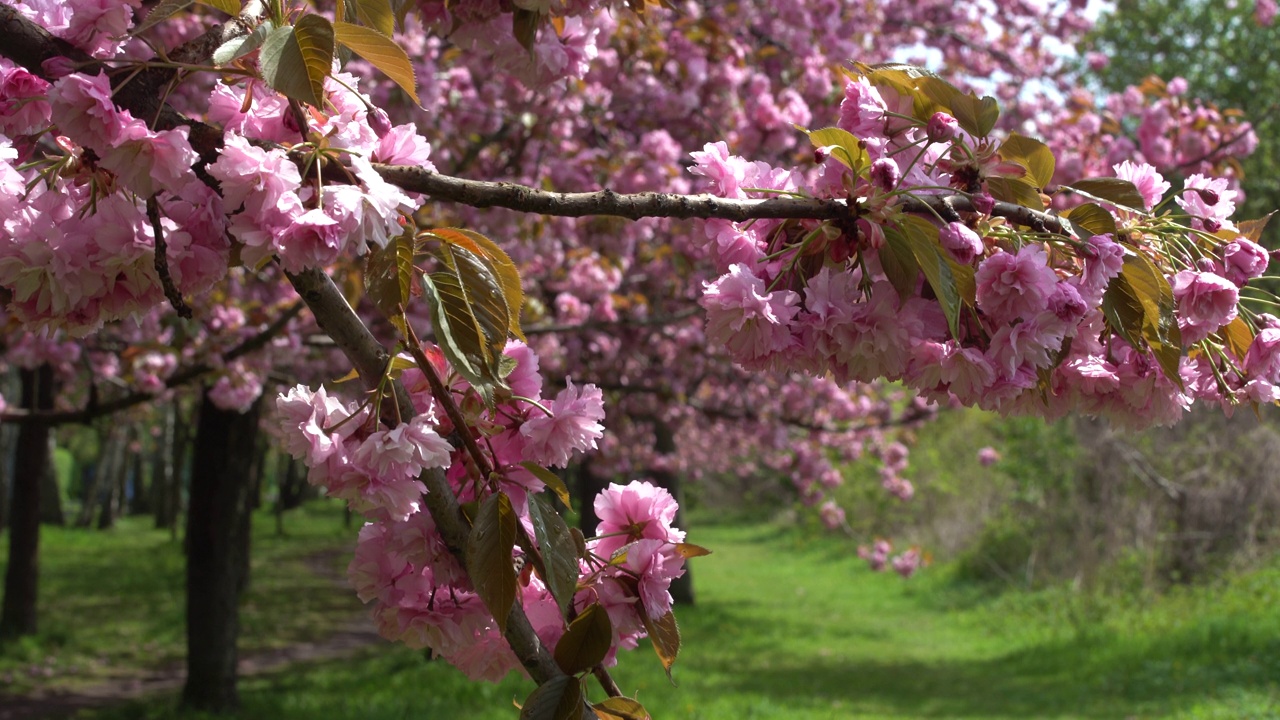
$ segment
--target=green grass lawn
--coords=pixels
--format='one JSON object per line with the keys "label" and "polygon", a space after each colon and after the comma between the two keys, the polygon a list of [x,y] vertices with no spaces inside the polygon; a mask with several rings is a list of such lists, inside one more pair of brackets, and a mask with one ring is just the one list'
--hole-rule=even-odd
{"label": "green grass lawn", "polygon": [[[987,597],[958,588],[936,567],[909,581],[868,572],[845,545],[764,524],[703,524],[696,524],[690,539],[713,549],[714,555],[696,561],[697,606],[679,610],[685,645],[674,674],[677,686],[668,683],[649,647],[624,656],[614,676],[659,719],[710,720],[853,718],[1222,718],[1280,718],[1280,568],[1263,570],[1214,587],[1186,590],[1145,604],[1132,600],[1081,599],[1066,591]],[[358,660],[321,664],[243,681],[244,717],[290,720],[515,719],[512,703],[530,692],[530,683],[514,676],[499,685],[474,685],[444,663],[426,661],[421,654],[396,646]],[[161,698],[90,716],[99,720],[172,717],[173,698]]]}
{"label": "green grass lawn", "polygon": [[[39,635],[0,647],[0,692],[22,693],[37,688],[70,688],[165,665],[181,663],[185,655],[184,564],[181,541],[173,541],[167,531],[155,531],[150,517],[121,518],[116,528],[108,531],[47,527],[41,529]],[[241,647],[248,652],[316,638],[360,611],[360,602],[314,571],[320,562],[335,574],[345,565],[356,531],[343,529],[341,505],[316,503],[285,515],[286,536],[276,535],[274,517],[263,511],[254,517],[251,578],[241,617]],[[7,534],[0,541],[0,573],[7,557]]]}

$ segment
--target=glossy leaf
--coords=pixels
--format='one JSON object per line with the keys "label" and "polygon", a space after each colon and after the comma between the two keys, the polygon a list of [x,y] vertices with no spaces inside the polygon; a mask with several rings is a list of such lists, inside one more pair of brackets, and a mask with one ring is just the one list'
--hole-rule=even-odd
{"label": "glossy leaf", "polygon": [[1218,334],[1224,344],[1238,360],[1243,360],[1254,339],[1254,334],[1248,323],[1238,316],[1229,323],[1220,329]]}
{"label": "glossy leaf", "polygon": [[511,322],[509,309],[492,268],[481,258],[463,248],[445,243],[431,250],[432,254],[439,259],[443,267],[437,271],[423,276],[436,334],[436,339],[452,366],[470,382],[485,400],[486,404],[492,405],[494,391],[508,388],[502,376],[500,360]]}
{"label": "glossy leaf", "polygon": [[557,602],[563,617],[567,613],[576,591],[579,576],[578,549],[569,528],[562,517],[551,505],[544,494],[536,494],[529,497],[529,513],[539,551],[539,574]]}
{"label": "glossy leaf", "polygon": [[832,155],[840,162],[853,170],[855,176],[860,174],[871,165],[869,158],[857,137],[842,128],[834,127],[829,127],[808,132],[809,137],[815,148],[832,147]]}
{"label": "glossy leaf", "polygon": [[573,675],[589,670],[603,661],[612,645],[612,625],[607,612],[600,603],[592,603],[569,624],[568,629],[556,645],[554,655],[556,661],[564,672]]}
{"label": "glossy leaf", "polygon": [[1044,204],[1038,188],[1021,179],[1000,177],[987,178],[987,189],[994,198],[1001,201],[1009,202],[1038,211],[1044,211]]}
{"label": "glossy leaf", "polygon": [[510,312],[509,330],[512,335],[521,340],[525,339],[520,326],[520,311],[524,303],[524,297],[520,276],[515,264],[501,247],[485,236],[474,231],[456,228],[437,228],[420,233],[419,237],[430,238],[464,248],[484,260],[497,280]]}
{"label": "glossy leaf", "polygon": [[1116,178],[1090,178],[1071,183],[1067,187],[1089,198],[1110,203],[1124,208],[1141,212],[1145,206],[1145,202],[1141,194],[1133,183]]}
{"label": "glossy leaf", "polygon": [[553,472],[533,461],[523,461],[519,464],[533,474],[547,486],[560,500],[567,507],[571,507],[571,499],[567,487],[562,479]]}
{"label": "glossy leaf", "polygon": [[593,705],[593,709],[600,715],[602,720],[651,720],[651,716],[639,702],[631,698],[621,697],[612,697]]}
{"label": "glossy leaf", "polygon": [[1085,231],[1081,235],[1086,238],[1093,235],[1115,234],[1117,230],[1114,216],[1108,211],[1096,203],[1085,203],[1065,211],[1063,215],[1068,218],[1073,225]]}
{"label": "glossy leaf", "polygon": [[1054,174],[1056,161],[1050,148],[1042,142],[1013,132],[1000,147],[999,154],[1004,160],[1016,163],[1027,170],[1027,176],[1038,189],[1042,190],[1050,185]]}
{"label": "glossy leaf", "polygon": [[565,675],[553,678],[535,689],[526,699],[520,714],[520,720],[582,720],[584,703],[580,681],[576,677]]}
{"label": "glossy leaf", "polygon": [[416,78],[412,64],[404,50],[389,36],[372,27],[366,27],[345,22],[335,22],[334,27],[335,36],[338,43],[356,53],[378,69],[405,91],[416,105],[421,104],[416,91]]}
{"label": "glossy leaf", "polygon": [[369,297],[380,313],[389,318],[398,316],[404,312],[409,304],[414,273],[414,244],[412,235],[405,233],[391,239],[385,247],[375,247],[369,254],[365,268],[365,284]]}
{"label": "glossy leaf", "polygon": [[318,107],[322,106],[324,97],[323,82],[331,70],[334,48],[334,31],[328,20],[319,15],[311,14],[302,17],[295,26],[280,27],[268,34],[262,46],[259,59],[263,77],[269,86],[288,97]]}
{"label": "glossy leaf", "polygon": [[953,336],[959,338],[959,317],[965,298],[957,281],[956,265],[949,261],[939,244],[937,228],[924,219],[913,216],[904,216],[901,221],[902,236],[933,290]]}
{"label": "glossy leaf", "polygon": [[901,303],[915,296],[920,267],[904,236],[895,228],[887,226],[884,230],[886,241],[879,251],[878,256],[884,273],[897,292]]}
{"label": "glossy leaf", "polygon": [[681,642],[678,624],[673,612],[669,611],[660,618],[651,618],[645,608],[640,607],[639,612],[650,639],[667,675],[670,681],[671,677],[670,672],[678,656]]}
{"label": "glossy leaf", "polygon": [[517,519],[510,501],[504,493],[494,493],[480,504],[468,540],[465,556],[467,571],[476,592],[490,611],[501,633],[505,633],[507,618],[515,601],[517,589],[516,576],[512,555],[517,533]]}

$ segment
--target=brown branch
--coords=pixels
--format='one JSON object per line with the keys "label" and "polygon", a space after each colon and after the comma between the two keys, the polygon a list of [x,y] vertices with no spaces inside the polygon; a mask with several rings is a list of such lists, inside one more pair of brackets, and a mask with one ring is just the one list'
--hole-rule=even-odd
{"label": "brown branch", "polygon": [[[373,164],[385,180],[405,190],[478,208],[501,207],[522,212],[565,217],[614,216],[635,220],[646,218],[715,218],[741,222],[756,219],[845,219],[850,217],[850,206],[845,200],[784,197],[761,199],[729,199],[706,194],[692,195],[652,192],[621,194],[607,189],[594,192],[564,193],[547,191],[513,183],[470,180],[441,174],[418,167]],[[1008,218],[1021,225],[1067,235],[1063,221],[1056,215],[1005,202],[997,202],[992,214]],[[908,213],[929,215],[949,213],[954,210],[974,211],[968,196],[959,193],[950,195],[903,197],[901,207]]]}
{"label": "brown branch", "polygon": [[165,240],[159,212],[159,204],[154,194],[146,200],[147,215],[153,229],[154,241],[154,267],[163,289],[166,297],[179,317],[186,319],[192,318],[192,311],[183,298],[181,293],[174,284],[170,271],[167,259],[167,244]]}

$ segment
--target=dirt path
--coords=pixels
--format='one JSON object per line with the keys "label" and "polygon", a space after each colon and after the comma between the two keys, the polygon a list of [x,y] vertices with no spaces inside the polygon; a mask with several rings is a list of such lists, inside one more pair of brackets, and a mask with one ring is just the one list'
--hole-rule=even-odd
{"label": "dirt path", "polygon": [[[0,693],[0,720],[53,720],[69,716],[82,709],[107,707],[155,694],[180,692],[185,680],[185,665],[178,665],[151,670],[137,669],[110,682],[79,689],[73,692],[48,691],[22,696],[10,696]],[[279,671],[295,663],[319,662],[351,656],[366,648],[385,642],[377,633],[371,618],[363,613],[321,641],[298,643],[288,647],[241,655],[238,665],[239,677],[250,677]],[[317,574],[346,589],[345,579],[333,570],[332,553],[320,553],[307,559],[308,566]]]}

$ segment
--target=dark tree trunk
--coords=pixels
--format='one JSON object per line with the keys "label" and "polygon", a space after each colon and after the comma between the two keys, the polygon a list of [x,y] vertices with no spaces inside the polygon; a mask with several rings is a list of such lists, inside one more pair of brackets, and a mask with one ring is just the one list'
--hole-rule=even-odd
{"label": "dark tree trunk", "polygon": [[250,486],[249,475],[257,435],[260,401],[244,414],[217,409],[206,392],[200,404],[193,457],[190,496],[187,521],[187,599],[188,675],[182,698],[183,707],[220,713],[236,708],[239,703],[236,680],[239,589],[247,566],[244,556],[248,551]]}
{"label": "dark tree trunk", "polygon": [[[120,491],[121,477],[124,470],[126,449],[128,442],[127,432],[117,426],[113,426],[109,436],[108,447],[104,462],[100,463],[98,472],[95,476],[97,492],[93,495],[99,503],[97,525],[98,529],[108,529],[114,526]],[[88,506],[82,517],[87,522],[92,516],[92,507]]]}
{"label": "dark tree trunk", "polygon": [[[146,481],[144,455],[142,446],[135,452],[130,452],[130,473],[132,481],[132,493],[130,497],[128,511],[130,515],[145,515],[151,513],[151,493]],[[138,430],[137,434],[139,442],[144,441],[144,434]]]}
{"label": "dark tree trunk", "polygon": [[82,484],[82,504],[75,523],[76,527],[86,528],[91,526],[102,499],[102,495],[109,490],[113,477],[113,470],[119,438],[119,427],[114,425],[104,434],[100,431],[100,447],[97,461],[91,472]]}
{"label": "dark tree trunk", "polygon": [[[682,530],[688,530],[685,513],[681,479],[679,475],[666,469],[653,469],[649,473],[655,484],[668,490],[678,503],[678,509],[673,524]],[[670,592],[674,601],[683,605],[693,605],[695,597],[692,578],[692,567],[687,561],[683,575],[673,580],[670,587]],[[659,455],[675,454],[676,448],[673,434],[668,424],[659,419],[654,421],[655,437],[655,449]]]}
{"label": "dark tree trunk", "polygon": [[47,525],[64,526],[65,520],[62,504],[62,492],[58,480],[56,464],[54,461],[56,444],[51,432],[47,440],[47,456],[45,471],[41,480],[40,522]]}
{"label": "dark tree trunk", "polygon": [[[13,482],[13,499],[8,562],[6,572],[3,606],[0,610],[0,640],[34,634],[37,630],[38,557],[40,502],[40,483],[44,476],[49,455],[48,448],[49,426],[39,423],[24,423],[19,428]],[[34,371],[22,370],[21,406],[33,410],[47,410],[53,407],[54,390],[52,369],[47,364]]]}
{"label": "dark tree trunk", "polygon": [[594,498],[608,486],[608,480],[596,476],[592,469],[592,460],[589,455],[580,462],[575,473],[577,479],[572,485],[574,495],[573,499],[579,510],[579,527],[583,534],[589,538],[595,535],[599,519],[594,510]]}

